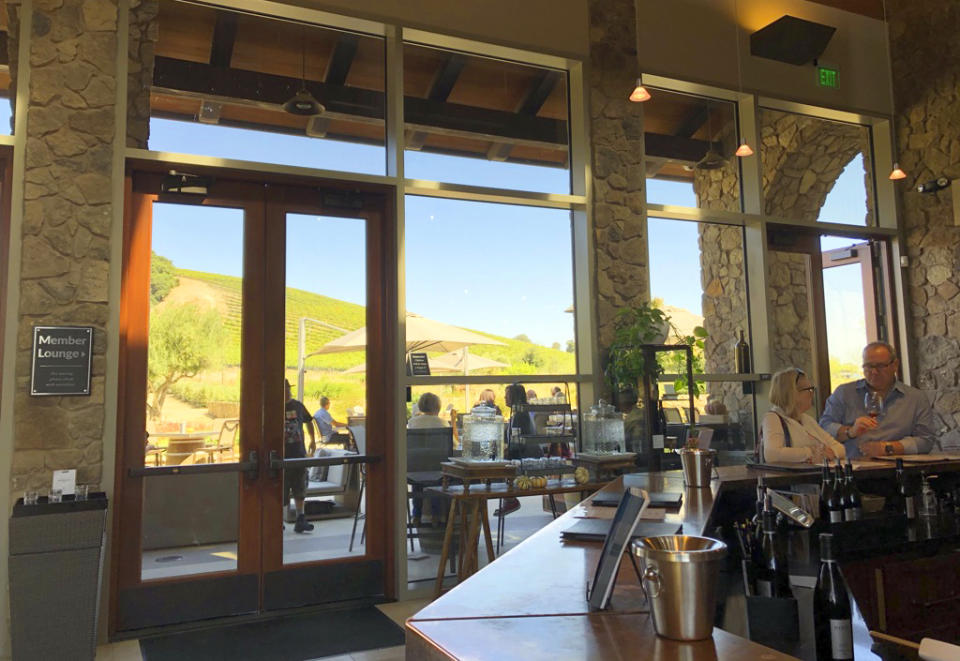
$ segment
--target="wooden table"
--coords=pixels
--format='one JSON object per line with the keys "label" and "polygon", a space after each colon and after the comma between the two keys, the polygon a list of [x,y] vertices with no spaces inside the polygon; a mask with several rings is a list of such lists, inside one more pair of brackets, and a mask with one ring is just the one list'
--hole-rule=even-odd
{"label": "wooden table", "polygon": [[446,490],[449,486],[450,477],[462,481],[464,493],[469,493],[472,482],[481,482],[488,490],[493,482],[503,480],[510,487],[517,474],[515,465],[488,465],[483,462],[477,462],[473,464],[467,464],[456,462],[441,462],[442,486]]}
{"label": "wooden table", "polygon": [[575,492],[592,493],[604,486],[604,483],[577,484],[573,479],[552,479],[543,488],[517,489],[505,483],[487,484],[485,489],[470,489],[467,484],[446,487],[432,487],[424,489],[425,496],[443,495],[451,499],[435,587],[435,596],[441,595],[445,566],[449,554],[458,513],[460,522],[460,552],[457,575],[460,582],[477,571],[479,534],[482,527],[488,558],[492,559],[496,557],[493,545],[487,508],[487,500],[516,497],[548,495],[551,499],[556,495]]}
{"label": "wooden table", "polygon": [[601,481],[608,481],[622,473],[636,471],[636,453],[625,453],[627,454],[604,455],[579,455],[573,458],[573,465],[578,467],[582,466],[588,470],[592,480]]}

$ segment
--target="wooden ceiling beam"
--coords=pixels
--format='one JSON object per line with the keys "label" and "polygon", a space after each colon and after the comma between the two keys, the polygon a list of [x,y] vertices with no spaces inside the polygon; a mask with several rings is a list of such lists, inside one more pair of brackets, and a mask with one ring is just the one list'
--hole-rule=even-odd
{"label": "wooden ceiling beam", "polygon": [[[407,125],[411,130],[468,137],[474,139],[537,145],[549,148],[564,148],[567,144],[567,122],[559,120],[412,97],[404,97],[404,112]],[[275,105],[279,106],[297,92],[300,86],[299,79],[236,69],[225,69],[199,63],[158,56],[155,61],[154,86],[170,94],[183,93],[201,98],[216,97],[218,101]],[[358,121],[384,121],[384,93],[376,91],[306,80],[306,88],[326,106],[331,116],[340,116]],[[646,132],[646,156],[684,162],[697,162],[711,145],[706,141]]]}
{"label": "wooden ceiling beam", "polygon": [[521,114],[533,116],[537,115],[548,98],[560,81],[562,76],[561,72],[549,70],[541,70],[537,78],[531,86],[519,110]]}
{"label": "wooden ceiling beam", "polygon": [[231,65],[237,30],[237,14],[229,11],[216,11],[216,21],[212,38],[209,62],[211,66],[227,68]]}
{"label": "wooden ceiling beam", "polygon": [[344,85],[358,49],[358,38],[354,35],[345,33],[340,35],[330,61],[325,79],[325,83],[333,85]]}
{"label": "wooden ceiling beam", "polygon": [[442,68],[438,71],[437,75],[432,84],[428,97],[431,101],[436,101],[445,102],[448,98],[461,73],[467,62],[467,56],[457,53],[451,53],[447,58]]}

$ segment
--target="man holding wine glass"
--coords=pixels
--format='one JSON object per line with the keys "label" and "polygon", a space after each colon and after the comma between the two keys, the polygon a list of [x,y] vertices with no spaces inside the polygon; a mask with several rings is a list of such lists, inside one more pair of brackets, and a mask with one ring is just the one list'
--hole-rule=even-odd
{"label": "man holding wine glass", "polygon": [[863,365],[864,379],[840,385],[827,400],[820,425],[846,446],[848,457],[929,453],[935,444],[932,411],[928,400],[922,392],[899,381],[897,375],[899,364],[894,348],[886,342],[870,342],[863,351]]}

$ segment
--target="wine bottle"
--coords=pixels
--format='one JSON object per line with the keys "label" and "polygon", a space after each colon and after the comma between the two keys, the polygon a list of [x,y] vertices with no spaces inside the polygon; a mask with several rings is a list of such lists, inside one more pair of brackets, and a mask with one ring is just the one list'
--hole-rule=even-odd
{"label": "wine bottle", "polygon": [[848,460],[845,467],[844,518],[847,521],[858,520],[862,518],[862,495],[855,483],[853,473],[851,462]]}
{"label": "wine bottle", "polygon": [[833,477],[832,488],[827,505],[827,510],[830,524],[843,521],[844,513],[844,502],[843,497],[844,491],[842,474],[839,467]]}
{"label": "wine bottle", "polygon": [[854,657],[850,599],[848,589],[836,560],[835,550],[833,546],[833,534],[823,533],[819,536],[821,563],[814,594],[814,625],[816,648],[816,657],[818,661],[852,661]]}
{"label": "wine bottle", "polygon": [[828,459],[824,459],[824,463],[822,469],[822,476],[819,497],[819,513],[821,520],[830,521],[828,503],[833,493],[833,480]]}
{"label": "wine bottle", "polygon": [[[739,330],[739,337],[734,347],[736,368],[737,373],[742,374],[749,374],[751,371],[751,365],[750,348],[745,339],[744,329]],[[742,385],[742,390],[743,394],[752,394],[754,384],[750,382],[744,381]]]}
{"label": "wine bottle", "polygon": [[776,514],[772,507],[769,494],[765,499],[763,517],[763,539],[761,543],[761,552],[762,564],[757,573],[757,592],[761,596],[784,598],[793,596],[790,587],[786,556],[780,551],[777,537]]}
{"label": "wine bottle", "polygon": [[912,488],[904,471],[904,467],[902,459],[896,459],[896,475],[898,499],[903,502],[903,506],[908,520],[913,522],[917,517],[917,510],[916,493]]}
{"label": "wine bottle", "polygon": [[666,421],[661,400],[656,399],[654,405],[650,410],[654,413],[651,417],[651,424],[652,446],[655,449],[663,449],[665,446],[666,430]]}

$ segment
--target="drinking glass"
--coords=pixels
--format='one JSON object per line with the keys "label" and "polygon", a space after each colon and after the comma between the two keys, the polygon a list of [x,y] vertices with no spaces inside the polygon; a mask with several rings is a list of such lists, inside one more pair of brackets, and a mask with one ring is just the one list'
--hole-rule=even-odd
{"label": "drinking glass", "polygon": [[35,490],[28,490],[24,492],[23,501],[25,505],[36,505],[38,502],[39,492]]}
{"label": "drinking glass", "polygon": [[75,490],[75,501],[85,501],[88,499],[89,489],[89,485],[85,484],[80,485],[76,485]]}
{"label": "drinking glass", "polygon": [[48,502],[53,503],[60,503],[62,500],[62,489],[51,489],[49,492]]}
{"label": "drinking glass", "polygon": [[883,401],[879,393],[875,391],[869,390],[865,393],[864,402],[867,415],[873,419],[879,421],[883,413]]}

